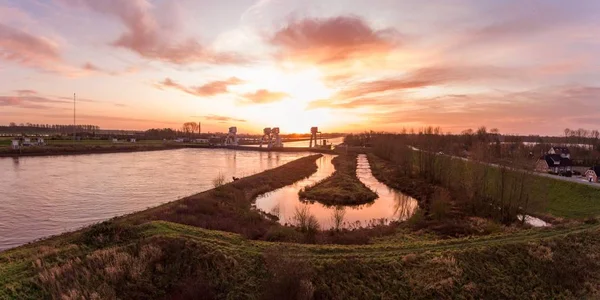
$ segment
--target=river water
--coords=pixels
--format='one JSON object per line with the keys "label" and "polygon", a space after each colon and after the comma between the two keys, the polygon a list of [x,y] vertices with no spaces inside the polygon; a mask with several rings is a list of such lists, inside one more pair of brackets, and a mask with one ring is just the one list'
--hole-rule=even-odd
{"label": "river water", "polygon": [[212,180],[221,173],[230,181],[232,176],[241,177],[246,176],[281,165],[308,154],[306,153],[273,153],[219,149],[182,149],[178,150],[125,153],[13,158],[0,158],[0,250],[17,246],[44,237],[72,230],[116,216],[135,212],[212,188]]}
{"label": "river water", "polygon": [[[418,205],[416,200],[406,195],[391,189],[373,177],[366,155],[359,155],[357,163],[357,175],[359,179],[373,190],[377,192],[379,197],[372,203],[359,206],[348,206],[337,209],[343,211],[344,227],[350,227],[365,226],[372,222],[378,223],[382,221],[388,223],[393,220],[404,221],[416,211]],[[291,185],[260,196],[256,200],[255,205],[259,209],[278,216],[281,224],[294,224],[293,218],[297,208],[307,207],[312,215],[316,217],[322,229],[329,229],[334,227],[333,217],[336,212],[336,208],[326,206],[317,202],[310,203],[299,199],[298,192],[303,188],[330,176],[336,170],[331,162],[333,155],[325,155],[317,161],[318,171],[308,178]]]}

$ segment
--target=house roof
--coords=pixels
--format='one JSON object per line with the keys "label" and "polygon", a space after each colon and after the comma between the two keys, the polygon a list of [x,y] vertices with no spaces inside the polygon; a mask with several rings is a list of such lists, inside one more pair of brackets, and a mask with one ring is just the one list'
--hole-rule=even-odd
{"label": "house roof", "polygon": [[571,159],[563,157],[559,154],[546,154],[548,155],[544,155],[543,159],[545,160],[549,168],[550,167],[563,167],[572,166],[573,164]]}
{"label": "house roof", "polygon": [[570,154],[570,150],[566,147],[554,146],[551,148],[553,149],[555,153],[560,154]]}
{"label": "house roof", "polygon": [[592,167],[588,170],[592,170],[598,175],[600,175],[600,166],[594,166]]}

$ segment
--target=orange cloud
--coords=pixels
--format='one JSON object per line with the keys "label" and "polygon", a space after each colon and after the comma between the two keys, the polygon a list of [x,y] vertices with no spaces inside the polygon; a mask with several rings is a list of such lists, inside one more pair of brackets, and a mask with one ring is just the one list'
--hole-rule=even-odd
{"label": "orange cloud", "polygon": [[216,121],[220,123],[235,122],[247,122],[247,120],[234,118],[225,116],[215,115],[206,115],[208,116],[203,116],[204,119],[210,121]]}
{"label": "orange cloud", "polygon": [[248,93],[243,95],[244,99],[249,102],[257,104],[262,104],[276,102],[283,100],[285,98],[289,97],[289,95],[285,93],[281,92],[274,92],[264,89],[260,89],[253,93]]}
{"label": "orange cloud", "polygon": [[354,100],[346,101],[340,101],[328,99],[317,100],[312,102],[307,106],[307,110],[322,108],[349,109],[352,109],[370,106],[380,107],[379,108],[399,105],[403,103],[403,101],[398,99],[372,98],[359,98]]}
{"label": "orange cloud", "polygon": [[[154,7],[148,0],[108,1],[86,0],[62,0],[68,4],[87,7],[98,12],[117,17],[128,30],[111,45],[128,49],[135,52],[144,57],[176,64],[183,64],[197,62],[202,62],[224,64],[235,63],[244,63],[248,60],[237,53],[224,53],[216,52],[206,48],[193,39],[178,41],[174,40],[173,27],[169,33],[158,21],[152,11]],[[176,15],[164,19],[177,19]]]}
{"label": "orange cloud", "polygon": [[505,133],[538,133],[542,132],[551,133],[547,130],[568,127],[578,123],[580,127],[600,125],[600,102],[595,101],[600,95],[600,87],[574,86],[572,87],[550,88],[513,93],[488,93],[468,95],[450,95],[428,99],[414,99],[400,109],[378,113],[366,114],[366,117],[375,121],[373,127],[382,128],[396,128],[400,125],[412,124],[416,127],[427,125],[433,125],[457,132],[469,128],[475,128],[482,125],[499,128]]}
{"label": "orange cloud", "polygon": [[408,73],[400,78],[386,78],[378,80],[366,82],[360,82],[344,86],[334,97],[336,99],[345,99],[365,96],[371,94],[392,91],[398,91],[425,87],[457,82],[464,82],[474,80],[491,79],[502,78],[509,75],[514,76],[518,75],[511,70],[486,66],[440,66],[436,67],[421,68]]}
{"label": "orange cloud", "polygon": [[232,85],[237,85],[243,83],[241,79],[234,77],[232,77],[226,80],[216,81],[210,82],[200,86],[194,87],[185,87],[169,78],[167,78],[161,82],[155,85],[162,89],[163,87],[174,88],[195,96],[204,97],[213,96],[219,94],[228,93],[228,87]]}
{"label": "orange cloud", "polygon": [[398,34],[394,29],[374,30],[359,17],[351,16],[342,16],[326,19],[304,19],[290,22],[287,26],[276,32],[270,39],[270,43],[282,49],[278,55],[280,59],[287,59],[319,63],[337,62],[359,57],[377,55],[388,52],[395,47]]}

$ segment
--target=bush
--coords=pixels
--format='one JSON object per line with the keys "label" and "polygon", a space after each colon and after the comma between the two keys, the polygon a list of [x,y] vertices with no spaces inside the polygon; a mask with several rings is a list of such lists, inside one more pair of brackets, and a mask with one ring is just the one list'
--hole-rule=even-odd
{"label": "bush", "polygon": [[83,243],[89,246],[96,247],[101,247],[129,240],[137,237],[137,232],[134,227],[134,225],[126,224],[118,224],[113,221],[106,221],[101,223],[93,225],[82,233]]}
{"label": "bush", "polygon": [[294,228],[285,226],[273,226],[268,229],[269,230],[265,233],[264,240],[272,242],[302,242],[302,234]]}
{"label": "bush", "polygon": [[295,257],[288,251],[283,248],[277,247],[268,250],[264,255],[265,262],[269,275],[264,288],[265,294],[264,299],[312,299],[315,291],[315,287],[311,281],[313,271],[308,262]]}
{"label": "bush", "polygon": [[451,195],[448,190],[441,188],[436,188],[432,198],[430,212],[432,217],[438,221],[444,219],[448,214],[450,210]]}
{"label": "bush", "polygon": [[219,173],[216,178],[215,178],[212,180],[214,188],[218,188],[222,186],[226,183],[226,180],[224,174],[220,173]]}

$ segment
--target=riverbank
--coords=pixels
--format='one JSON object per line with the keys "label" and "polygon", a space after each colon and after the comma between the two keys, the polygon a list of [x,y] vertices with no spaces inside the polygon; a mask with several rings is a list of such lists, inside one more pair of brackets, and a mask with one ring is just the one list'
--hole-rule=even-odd
{"label": "riverbank", "polygon": [[335,150],[303,147],[291,147],[275,148],[269,149],[265,147],[247,146],[216,146],[200,144],[190,144],[168,143],[154,142],[156,143],[142,143],[90,144],[65,144],[67,143],[51,145],[23,147],[19,150],[15,150],[8,147],[0,147],[0,158],[5,157],[55,156],[62,155],[104,154],[111,153],[136,152],[170,150],[189,148],[214,149],[230,149],[242,151],[281,152],[289,153],[298,152],[306,152],[332,154],[338,153]]}
{"label": "riverbank", "polygon": [[158,151],[163,150],[170,150],[186,148],[186,145],[159,143],[136,143],[96,144],[76,144],[61,144],[41,146],[37,146],[23,147],[19,150],[15,150],[7,147],[0,148],[0,157],[20,157],[43,156],[72,155],[95,154],[117,153],[130,152]]}
{"label": "riverbank", "polygon": [[[209,299],[243,298],[274,299],[372,299],[376,298],[411,299],[499,298],[561,298],[572,299],[597,297],[600,274],[600,227],[597,223],[562,225],[551,228],[503,230],[491,235],[448,239],[409,230],[398,225],[385,226],[367,231],[356,230],[347,234],[370,236],[365,245],[342,245],[338,231],[313,232],[282,226],[264,214],[252,209],[252,201],[258,195],[298,181],[315,171],[318,154],[299,159],[279,167],[229,183],[215,181],[215,189],[160,206],[0,253],[0,299],[78,298],[123,299],[155,298],[172,299],[193,298],[200,294]],[[297,242],[323,242],[327,245],[305,245]],[[286,241],[295,243],[274,243],[269,241]]]}

